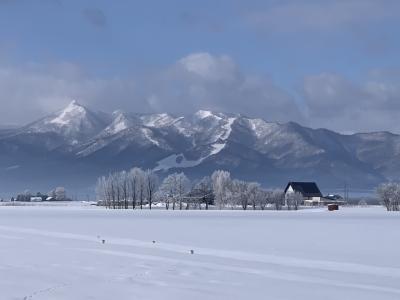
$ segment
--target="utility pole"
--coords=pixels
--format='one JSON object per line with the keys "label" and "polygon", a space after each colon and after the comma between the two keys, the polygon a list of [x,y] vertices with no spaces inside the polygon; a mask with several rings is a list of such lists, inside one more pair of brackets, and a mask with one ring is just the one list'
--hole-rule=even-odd
{"label": "utility pole", "polygon": [[347,203],[348,202],[349,194],[349,190],[347,182],[345,182],[344,187],[344,199]]}

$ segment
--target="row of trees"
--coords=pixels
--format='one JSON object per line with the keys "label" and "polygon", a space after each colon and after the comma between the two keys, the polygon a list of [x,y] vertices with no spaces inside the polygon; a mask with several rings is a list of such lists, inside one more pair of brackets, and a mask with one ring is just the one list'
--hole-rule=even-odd
{"label": "row of trees", "polygon": [[[107,176],[99,177],[96,189],[98,199],[106,206],[110,208],[122,208],[126,209],[139,207],[141,209],[146,205],[150,210],[155,202],[162,203],[166,209],[209,209],[209,205],[213,205],[219,209],[234,208],[240,207],[244,210],[251,208],[254,210],[259,209],[263,210],[269,205],[280,211],[285,203],[285,197],[282,190],[266,190],[262,188],[259,183],[253,182],[248,182],[236,179],[232,179],[229,172],[220,170],[215,171],[211,176],[206,176],[199,180],[193,182],[183,173],[174,173],[167,176],[160,182],[158,176],[151,170],[143,170],[139,168],[133,168],[132,170],[113,173]],[[297,210],[302,200],[302,196],[298,194],[293,194],[286,199],[287,208]]]}
{"label": "row of trees", "polygon": [[377,190],[377,193],[383,206],[389,211],[400,211],[400,183],[390,182],[392,183],[385,183],[380,185]]}
{"label": "row of trees", "polygon": [[239,206],[244,210],[248,209],[249,205],[254,210],[258,208],[264,210],[268,203],[269,204],[273,205],[275,209],[280,210],[284,203],[284,194],[282,190],[275,190],[273,191],[262,189],[259,183],[253,182],[248,182],[236,179],[232,179],[229,172],[221,170],[216,170],[211,177],[211,184],[215,199],[215,205],[220,209],[229,207],[232,208]]}
{"label": "row of trees", "polygon": [[137,205],[142,209],[144,204],[148,203],[151,210],[155,193],[156,193],[158,184],[158,176],[151,170],[144,171],[139,168],[133,168],[132,170],[113,173],[106,177],[106,176],[98,178],[96,189],[97,198],[104,202],[104,205],[110,208],[123,208],[128,209],[130,205],[134,210]]}

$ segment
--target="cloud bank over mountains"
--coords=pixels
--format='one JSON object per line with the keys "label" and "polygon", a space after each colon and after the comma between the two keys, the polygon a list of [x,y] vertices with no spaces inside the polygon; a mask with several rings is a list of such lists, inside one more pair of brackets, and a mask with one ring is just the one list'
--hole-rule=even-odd
{"label": "cloud bank over mountains", "polygon": [[128,111],[144,113],[151,112],[165,112],[183,114],[203,109],[237,113],[279,122],[294,121],[313,127],[324,127],[344,132],[385,130],[400,131],[400,126],[396,120],[400,107],[400,72],[393,70],[373,70],[365,76],[365,80],[357,82],[334,73],[322,73],[305,77],[295,94],[282,87],[267,75],[252,74],[246,71],[228,55],[215,55],[205,52],[191,53],[165,68],[142,74],[135,74],[129,77],[102,78],[89,74],[82,68],[75,64],[65,63],[49,65],[33,64],[18,67],[8,66],[0,67],[1,111],[1,119],[3,124],[23,124],[31,121],[40,116],[61,108],[72,99],[76,99],[85,104],[100,110],[111,111],[121,108]]}

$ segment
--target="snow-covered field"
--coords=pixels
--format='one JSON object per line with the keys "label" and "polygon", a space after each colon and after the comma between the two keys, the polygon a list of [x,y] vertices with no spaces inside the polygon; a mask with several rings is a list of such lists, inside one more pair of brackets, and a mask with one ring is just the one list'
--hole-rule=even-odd
{"label": "snow-covered field", "polygon": [[107,210],[90,206],[52,206],[10,207],[0,206],[0,299],[46,299],[50,300],[109,299],[127,300],[136,299],[316,299],[400,299],[400,214],[386,212],[381,207],[358,208],[344,208],[337,212],[330,212],[320,209],[294,212],[256,211],[166,211],[162,210],[142,211]]}

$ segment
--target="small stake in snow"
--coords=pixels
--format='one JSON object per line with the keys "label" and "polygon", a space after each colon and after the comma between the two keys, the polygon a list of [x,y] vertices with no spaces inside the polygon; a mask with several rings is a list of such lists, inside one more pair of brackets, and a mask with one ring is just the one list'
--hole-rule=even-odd
{"label": "small stake in snow", "polygon": [[190,250],[190,253],[193,254],[194,254],[194,250]]}

